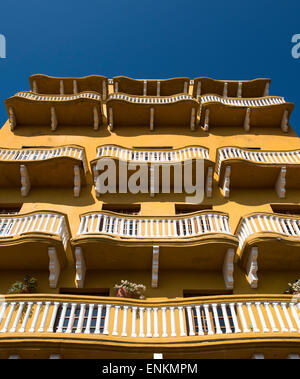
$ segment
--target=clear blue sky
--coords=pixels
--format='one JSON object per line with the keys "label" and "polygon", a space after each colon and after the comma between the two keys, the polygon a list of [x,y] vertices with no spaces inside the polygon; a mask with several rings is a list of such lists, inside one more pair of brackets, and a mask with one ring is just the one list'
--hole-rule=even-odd
{"label": "clear blue sky", "polygon": [[183,0],[98,0],[74,1],[66,0],[39,1],[29,0],[24,1],[2,0],[0,7],[0,34],[5,35],[7,44],[7,59],[0,59],[0,123],[3,124],[7,117],[3,100],[18,91],[29,89],[28,77],[36,72],[56,76],[82,76],[90,74],[99,74],[111,77],[118,75],[125,75],[137,78],[163,78],[179,76],[186,76],[190,77],[207,76],[219,79],[252,79],[258,77],[268,77],[272,79],[270,94],[285,96],[287,100],[295,102],[295,108],[291,120],[292,126],[300,135],[300,96],[299,89],[300,59],[293,59],[291,53],[292,44],[291,39],[294,34],[300,33],[300,0],[273,1],[269,0],[242,1],[238,0],[217,1]]}

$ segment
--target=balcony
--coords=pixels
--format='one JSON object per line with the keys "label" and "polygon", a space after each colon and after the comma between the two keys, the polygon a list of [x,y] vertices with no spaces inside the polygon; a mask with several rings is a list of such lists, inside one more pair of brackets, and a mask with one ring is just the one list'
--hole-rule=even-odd
{"label": "balcony", "polygon": [[235,81],[215,80],[210,78],[204,77],[194,78],[193,93],[193,97],[199,99],[203,95],[210,94],[214,94],[225,97],[251,98],[264,97],[269,95],[269,87],[271,80],[269,79],[259,79],[239,81]]}
{"label": "balcony", "polygon": [[51,130],[55,131],[59,125],[64,126],[92,126],[96,131],[102,123],[102,108],[101,95],[95,92],[85,92],[75,95],[42,95],[27,91],[23,91],[15,94],[14,96],[5,100],[6,109],[8,114],[11,129],[13,130],[17,127],[22,126],[51,126]]}
{"label": "balcony", "polygon": [[237,246],[237,238],[230,232],[227,214],[215,211],[207,212],[206,211],[191,213],[187,215],[167,217],[135,216],[128,216],[106,211],[100,212],[90,212],[80,216],[80,226],[76,237],[72,239],[77,270],[76,279],[77,287],[83,287],[86,269],[113,269],[152,270],[152,287],[158,287],[158,269],[179,270],[207,270],[223,272],[226,288],[233,288],[233,262],[235,250]]}
{"label": "balcony", "polygon": [[174,96],[158,96],[154,97],[144,96],[131,96],[120,93],[110,94],[107,101],[107,109],[110,128],[112,130],[116,127],[128,126],[149,127],[152,132],[155,127],[165,126],[180,127],[188,127],[194,131],[197,123],[197,115],[199,107],[199,103],[189,95],[181,94]]}
{"label": "balcony", "polygon": [[300,188],[300,182],[299,178],[300,170],[300,150],[286,151],[266,151],[246,149],[230,146],[217,149],[217,160],[216,167],[219,178],[219,186],[223,188],[224,197],[229,197],[231,188],[274,188],[277,194],[280,198],[284,198],[286,193],[286,188]]}
{"label": "balcony", "polygon": [[204,130],[208,131],[210,127],[229,126],[229,127],[236,126],[243,127],[246,132],[249,132],[251,126],[264,127],[280,127],[283,132],[288,132],[289,124],[289,118],[294,106],[292,103],[285,102],[284,97],[272,96],[268,96],[260,98],[247,98],[223,97],[215,95],[205,95],[200,97],[200,125],[203,126]]}
{"label": "balcony", "polygon": [[41,352],[51,344],[52,353],[60,353],[62,358],[73,358],[77,356],[91,358],[91,354],[103,354],[111,358],[126,357],[147,358],[153,357],[153,352],[162,352],[165,358],[181,358],[184,350],[189,357],[198,358],[210,357],[215,358],[249,358],[258,351],[262,353],[270,353],[270,347],[277,358],[280,353],[285,358],[292,352],[299,353],[300,339],[300,306],[288,295],[238,295],[197,298],[144,301],[118,298],[56,295],[46,295],[6,295],[1,304],[0,322],[1,343],[8,355],[18,349],[21,356],[27,352],[21,348],[29,349],[33,346]]}
{"label": "balcony", "polygon": [[[149,150],[125,148],[117,145],[102,145],[97,148],[97,159],[91,160],[91,164],[96,190],[96,194],[100,196],[100,191],[97,187],[96,183],[99,172],[96,167],[98,160],[102,158],[111,158],[115,160],[117,165],[117,172],[119,172],[119,160],[125,163],[148,164],[149,168],[148,178],[150,176],[149,185],[149,190],[150,196],[154,196],[155,179],[154,170],[152,170],[153,165],[160,165],[162,166],[167,164],[171,165],[180,163],[182,164],[187,160],[193,160],[202,159],[204,162],[204,175],[205,191],[206,197],[210,198],[212,194],[213,168],[214,164],[209,158],[209,149],[199,146],[188,146],[178,149],[158,149]],[[174,177],[170,170],[171,179],[170,182],[170,187],[174,189]],[[161,172],[159,183],[161,189],[162,177]],[[193,164],[193,175],[194,177],[196,168]],[[117,185],[119,184],[118,177],[117,179]]]}
{"label": "balcony", "polygon": [[296,270],[300,268],[300,256],[299,252],[300,242],[300,217],[294,216],[287,216],[271,213],[252,213],[252,214],[242,217],[236,231],[236,235],[239,240],[239,247],[238,251],[239,263],[246,272],[249,283],[252,288],[258,287],[258,280],[257,271],[270,270]]}
{"label": "balcony", "polygon": [[32,187],[37,187],[56,188],[60,187],[67,188],[73,188],[75,198],[80,195],[81,187],[85,185],[85,174],[88,170],[84,148],[76,145],[68,145],[52,148],[34,148],[8,149],[0,148],[0,188],[17,188],[21,187],[21,196],[27,196]]}
{"label": "balcony", "polygon": [[149,80],[134,79],[122,76],[118,76],[113,78],[114,92],[120,92],[126,94],[132,95],[147,96],[170,96],[182,93],[188,94],[189,89],[190,79],[185,77],[181,78],[175,78],[159,80],[147,79]]}
{"label": "balcony", "polygon": [[78,78],[73,77],[68,78],[66,77],[62,78],[54,77],[49,76],[40,74],[29,76],[29,80],[32,93],[33,92],[41,94],[55,94],[68,95],[72,94],[76,95],[82,92],[96,92],[102,95],[103,102],[105,101],[108,93],[108,80],[105,76],[94,75]]}
{"label": "balcony", "polygon": [[0,270],[20,269],[24,270],[28,269],[49,270],[50,274],[49,279],[49,284],[51,288],[56,288],[61,269],[66,265],[66,256],[65,252],[70,235],[69,227],[66,216],[58,212],[46,211],[38,211],[20,215],[0,215]]}

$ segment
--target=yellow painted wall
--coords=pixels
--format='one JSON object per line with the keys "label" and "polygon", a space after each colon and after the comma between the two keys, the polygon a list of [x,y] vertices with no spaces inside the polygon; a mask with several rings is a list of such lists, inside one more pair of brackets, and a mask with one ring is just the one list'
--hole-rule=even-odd
{"label": "yellow painted wall", "polygon": [[[0,131],[1,146],[19,148],[23,146],[56,146],[70,144],[80,145],[85,148],[88,162],[96,158],[96,147],[105,144],[117,144],[125,147],[144,146],[167,146],[178,148],[189,145],[199,145],[209,148],[210,159],[215,162],[216,148],[223,146],[258,147],[262,149],[283,150],[300,149],[300,141],[294,132],[283,133],[279,128],[252,128],[248,134],[241,128],[218,127],[206,132],[199,127],[194,131],[172,128],[157,128],[153,133],[146,128],[117,128],[111,133],[105,124],[95,131],[90,127],[60,127],[52,133],[49,126],[41,127],[18,127],[12,132],[7,121]],[[72,189],[59,189],[33,188],[27,197],[21,198],[20,189],[0,189],[0,204],[22,202],[23,206],[20,213],[24,213],[37,210],[48,210],[59,211],[67,214],[72,236],[76,236],[79,226],[79,216],[84,212],[101,209],[103,202],[114,203],[141,203],[141,215],[175,215],[175,203],[184,203],[184,195],[156,195],[153,199],[146,195],[104,195],[97,200],[90,171],[87,176],[87,186],[82,189],[80,198],[74,198]],[[122,279],[144,283],[148,289],[146,294],[148,298],[157,297],[164,298],[181,297],[184,290],[225,290],[224,280],[221,272],[173,271],[159,271],[159,285],[157,289],[151,289],[151,271],[94,271],[88,270],[86,276],[85,288],[110,288],[113,295],[112,286]],[[231,231],[234,232],[240,217],[254,211],[271,211],[269,203],[300,203],[299,190],[287,190],[286,199],[280,200],[274,190],[232,190],[229,200],[224,198],[216,182],[217,178],[215,173],[212,199],[205,199],[205,203],[214,205],[212,209],[229,213]],[[259,272],[259,288],[251,289],[245,277],[245,273],[236,265],[234,274],[235,284],[233,293],[282,293],[286,288],[288,282],[297,279],[299,275],[296,271],[278,272]],[[57,289],[50,289],[48,279],[49,271],[33,271],[28,273],[38,278],[39,292],[46,293],[59,293],[59,287],[75,287],[75,269],[70,246],[67,251],[68,265],[61,273]],[[24,271],[6,271],[0,270],[0,293],[6,293],[10,284],[23,278]]]}

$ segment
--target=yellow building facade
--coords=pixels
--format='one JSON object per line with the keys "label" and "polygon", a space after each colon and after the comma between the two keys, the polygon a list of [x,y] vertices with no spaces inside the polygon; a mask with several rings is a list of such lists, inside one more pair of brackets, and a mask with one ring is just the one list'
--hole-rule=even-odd
{"label": "yellow building facade", "polygon": [[[110,79],[98,75],[81,78],[58,78],[34,74],[30,79],[31,90],[20,92],[5,100],[8,120],[0,131],[0,291],[2,295],[0,313],[0,358],[153,358],[154,353],[166,358],[300,358],[300,305],[297,295],[284,294],[289,284],[298,280],[300,264],[299,248],[300,244],[300,141],[288,122],[294,106],[282,97],[269,95],[270,79],[246,81],[224,81],[205,78],[178,78],[163,80],[137,80],[121,76]],[[203,198],[200,202],[186,201],[188,194],[175,191],[175,171],[170,173],[171,183],[170,193],[163,193],[157,182],[164,177],[163,165],[176,164],[182,168],[186,161],[190,162],[193,179],[202,171]],[[145,193],[121,192],[121,178],[129,164],[144,164],[149,175]],[[98,180],[102,173],[97,162],[107,158],[116,165],[118,175],[115,193],[103,193]],[[114,285],[122,280],[144,284],[147,288],[144,299],[115,297]],[[27,274],[37,279],[37,293],[8,294],[9,287]],[[138,171],[132,167],[130,175]]]}

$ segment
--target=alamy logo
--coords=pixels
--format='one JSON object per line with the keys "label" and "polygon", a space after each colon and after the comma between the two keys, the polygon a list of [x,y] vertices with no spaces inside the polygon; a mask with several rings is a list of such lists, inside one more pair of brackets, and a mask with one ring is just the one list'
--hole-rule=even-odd
{"label": "alamy logo", "polygon": [[6,40],[4,35],[0,34],[0,58],[4,59],[5,57],[6,59]]}
{"label": "alamy logo", "polygon": [[130,193],[134,194],[141,193],[149,193],[153,195],[160,193],[171,193],[171,188],[176,193],[183,193],[194,196],[186,196],[185,201],[197,204],[202,203],[204,196],[204,159],[186,160],[182,163],[151,163],[149,166],[146,162],[137,164],[132,162],[128,163],[119,160],[119,167],[116,166],[116,162],[110,158],[102,158],[97,161],[95,172],[95,184],[97,195],[108,193]]}
{"label": "alamy logo", "polygon": [[294,34],[292,37],[292,38],[291,42],[295,44],[292,48],[291,52],[292,56],[294,59],[298,59],[300,56],[300,34]]}

